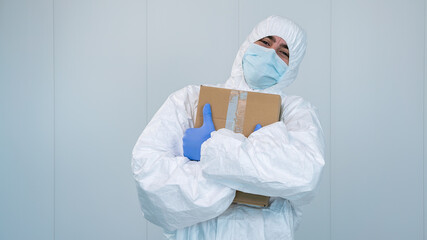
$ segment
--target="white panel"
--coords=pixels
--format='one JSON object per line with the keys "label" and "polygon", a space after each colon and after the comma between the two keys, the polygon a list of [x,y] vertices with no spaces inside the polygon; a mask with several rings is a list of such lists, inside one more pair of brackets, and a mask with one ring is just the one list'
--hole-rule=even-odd
{"label": "white panel", "polygon": [[[148,77],[147,82],[148,96],[147,103],[149,120],[163,103],[170,94],[189,84],[221,83],[226,81],[230,74],[233,61],[237,51],[237,1],[224,0],[207,2],[162,0],[163,1],[148,1]],[[164,239],[161,229],[153,224],[149,223],[147,239]]]}
{"label": "white panel", "polygon": [[332,197],[332,240],[385,239],[422,239],[423,229],[423,145],[423,74],[425,66],[424,57],[424,1],[332,1],[332,125]]}
{"label": "white panel", "polygon": [[296,81],[285,90],[288,95],[298,95],[309,101],[319,109],[320,119],[326,140],[326,163],[320,184],[318,194],[311,204],[305,207],[302,221],[296,235],[295,239],[330,239],[330,179],[329,175],[330,159],[330,153],[329,149],[330,137],[330,4],[329,0],[315,1],[317,0],[305,1],[291,1],[271,0],[269,1],[240,1],[239,22],[240,35],[239,43],[243,42],[256,24],[271,15],[276,15],[290,18],[300,25],[306,31],[308,38],[308,46],[305,58],[301,65],[299,75]]}
{"label": "white panel", "polygon": [[163,0],[159,1],[149,1],[148,10],[148,86],[148,119],[150,119],[169,95],[187,85],[192,84],[220,83],[225,82],[230,75],[232,63],[237,52],[237,2],[228,0],[214,1],[192,1],[188,0],[182,1]]}
{"label": "white panel", "polygon": [[146,57],[146,1],[127,0],[123,1],[103,1],[99,0],[83,1],[74,1],[56,0],[55,5],[55,56],[56,86],[56,183],[55,187],[56,199],[56,238],[61,240],[70,239],[146,239],[145,223],[140,210],[135,186],[130,167],[132,149],[145,124],[146,106]]}
{"label": "white panel", "polygon": [[53,123],[54,119],[53,106],[53,32],[52,28],[53,20],[52,1],[0,1],[0,163],[0,239],[53,239],[54,217],[53,203],[54,199],[54,142]]}

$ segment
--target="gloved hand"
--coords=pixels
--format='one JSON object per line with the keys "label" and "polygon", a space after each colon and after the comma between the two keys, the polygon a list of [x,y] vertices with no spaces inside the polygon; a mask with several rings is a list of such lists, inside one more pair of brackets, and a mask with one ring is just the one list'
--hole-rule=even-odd
{"label": "gloved hand", "polygon": [[209,103],[206,103],[203,109],[203,125],[199,128],[190,128],[186,130],[183,139],[183,148],[184,156],[191,160],[200,161],[200,156],[201,146],[203,142],[210,138],[211,131],[216,131],[213,123],[212,116],[211,108]]}

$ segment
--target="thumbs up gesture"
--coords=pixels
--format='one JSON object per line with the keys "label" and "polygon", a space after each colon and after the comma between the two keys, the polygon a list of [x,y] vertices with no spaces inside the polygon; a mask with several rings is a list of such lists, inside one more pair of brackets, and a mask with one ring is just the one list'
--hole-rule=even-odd
{"label": "thumbs up gesture", "polygon": [[186,130],[183,139],[183,148],[184,156],[191,160],[200,161],[200,156],[201,146],[203,142],[210,138],[211,131],[216,131],[213,123],[212,116],[211,107],[209,103],[206,103],[203,109],[203,125],[199,128],[190,128]]}

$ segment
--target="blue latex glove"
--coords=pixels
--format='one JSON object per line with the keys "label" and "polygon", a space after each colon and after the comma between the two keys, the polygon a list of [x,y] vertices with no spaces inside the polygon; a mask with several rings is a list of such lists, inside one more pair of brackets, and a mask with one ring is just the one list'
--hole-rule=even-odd
{"label": "blue latex glove", "polygon": [[254,132],[258,130],[262,127],[260,124],[257,124],[254,129]]}
{"label": "blue latex glove", "polygon": [[215,131],[215,129],[212,118],[211,107],[209,103],[206,103],[203,109],[203,125],[199,128],[190,128],[186,130],[183,139],[183,148],[184,156],[191,160],[200,161],[200,155],[201,147],[202,143],[209,139],[211,135],[210,135],[212,131]]}

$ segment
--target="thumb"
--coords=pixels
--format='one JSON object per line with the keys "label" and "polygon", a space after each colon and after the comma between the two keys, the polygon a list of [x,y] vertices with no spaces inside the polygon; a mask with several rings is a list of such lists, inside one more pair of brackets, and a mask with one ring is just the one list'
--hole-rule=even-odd
{"label": "thumb", "polygon": [[203,126],[214,126],[213,122],[212,117],[211,107],[209,103],[208,103],[204,105],[203,112]]}

